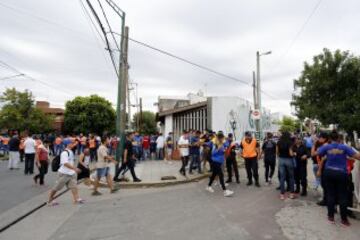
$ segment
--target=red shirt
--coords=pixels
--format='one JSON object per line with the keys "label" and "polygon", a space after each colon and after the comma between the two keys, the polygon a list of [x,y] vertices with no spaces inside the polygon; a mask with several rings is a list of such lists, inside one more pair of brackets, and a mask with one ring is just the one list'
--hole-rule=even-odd
{"label": "red shirt", "polygon": [[149,149],[150,147],[150,138],[147,136],[146,135],[143,139],[143,148],[145,149]]}

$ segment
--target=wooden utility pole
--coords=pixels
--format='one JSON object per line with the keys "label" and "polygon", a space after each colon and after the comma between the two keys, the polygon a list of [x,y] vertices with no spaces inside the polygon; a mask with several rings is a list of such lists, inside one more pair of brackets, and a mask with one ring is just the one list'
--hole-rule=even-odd
{"label": "wooden utility pole", "polygon": [[123,71],[122,76],[124,76],[124,80],[122,83],[121,91],[121,95],[120,99],[122,108],[121,109],[121,119],[122,119],[120,127],[121,131],[124,132],[126,128],[126,99],[127,91],[128,83],[127,85],[128,79],[128,43],[129,31],[129,27],[125,27],[123,42],[123,48],[124,50],[123,57],[124,67],[119,71]]}

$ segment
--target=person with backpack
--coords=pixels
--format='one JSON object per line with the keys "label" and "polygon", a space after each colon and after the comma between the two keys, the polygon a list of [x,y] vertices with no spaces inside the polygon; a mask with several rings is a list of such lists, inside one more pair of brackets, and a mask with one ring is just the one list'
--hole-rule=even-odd
{"label": "person with backpack", "polygon": [[232,133],[230,133],[228,134],[227,145],[228,147],[226,151],[226,165],[228,176],[226,183],[231,183],[232,181],[233,171],[234,171],[237,185],[238,184],[240,184],[240,180],[238,166],[236,158],[236,147],[237,147],[234,141],[234,138]]}
{"label": "person with backpack", "polygon": [[36,185],[38,182],[38,180],[40,180],[39,183],[40,185],[44,185],[44,180],[45,176],[48,172],[49,158],[49,151],[50,153],[49,147],[49,143],[48,141],[44,141],[44,143],[42,143],[37,147],[36,154],[36,158],[35,156],[36,161],[36,165],[39,171],[39,175],[38,173],[35,177],[34,175],[34,181]]}
{"label": "person with backpack", "polygon": [[[56,193],[66,186],[67,188],[71,190],[72,195],[74,204],[80,204],[84,203],[84,200],[80,198],[78,191],[77,184],[77,175],[81,170],[75,167],[74,154],[71,149],[72,149],[76,146],[77,142],[72,142],[68,139],[64,139],[63,143],[66,149],[61,152],[60,156],[57,157],[53,160],[52,167],[53,172],[57,167],[58,176],[55,184],[51,190],[50,190],[48,202],[47,201],[48,206],[55,206],[59,204],[54,200]],[[53,164],[57,162],[59,164]]]}
{"label": "person with backpack", "polygon": [[265,181],[268,185],[272,184],[272,179],[275,171],[276,161],[276,145],[275,141],[271,138],[273,137],[272,133],[267,133],[267,134],[266,138],[262,146],[262,150],[261,155],[264,155],[265,176]]}
{"label": "person with backpack", "polygon": [[220,183],[222,188],[224,192],[224,197],[228,197],[232,196],[234,192],[230,190],[226,189],[226,186],[224,180],[224,176],[223,169],[222,169],[225,159],[225,153],[226,149],[225,138],[223,132],[218,132],[215,139],[214,143],[210,143],[212,151],[212,174],[210,177],[208,185],[205,189],[209,192],[213,194],[214,190],[211,186],[217,175],[219,177]]}

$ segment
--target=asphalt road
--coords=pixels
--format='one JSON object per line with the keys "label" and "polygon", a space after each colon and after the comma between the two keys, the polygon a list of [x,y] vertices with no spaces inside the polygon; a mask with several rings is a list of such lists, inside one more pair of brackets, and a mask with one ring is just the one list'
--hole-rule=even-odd
{"label": "asphalt road", "polygon": [[[9,170],[7,167],[8,161],[0,161],[0,191],[1,195],[0,200],[0,214],[46,191],[54,184],[56,178],[56,174],[49,169],[49,173],[46,175],[45,182],[45,186],[35,185],[33,179],[33,175],[24,175],[24,163],[19,163],[20,169],[18,170]],[[35,173],[37,174],[39,170],[35,169]]]}

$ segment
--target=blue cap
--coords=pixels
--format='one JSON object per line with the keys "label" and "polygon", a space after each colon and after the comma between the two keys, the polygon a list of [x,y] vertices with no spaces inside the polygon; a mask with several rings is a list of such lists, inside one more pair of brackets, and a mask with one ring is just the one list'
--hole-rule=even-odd
{"label": "blue cap", "polygon": [[69,139],[64,139],[63,142],[64,145],[66,146],[72,143],[73,142]]}

